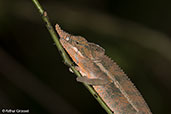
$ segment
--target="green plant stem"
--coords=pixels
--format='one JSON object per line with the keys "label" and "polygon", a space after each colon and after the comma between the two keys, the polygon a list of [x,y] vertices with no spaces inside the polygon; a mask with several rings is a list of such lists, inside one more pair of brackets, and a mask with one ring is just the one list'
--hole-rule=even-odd
{"label": "green plant stem", "polygon": [[[52,38],[56,45],[58,50],[59,50],[60,53],[61,51],[61,56],[63,57],[64,61],[65,64],[69,66],[78,77],[81,77],[81,75],[75,68],[72,62],[69,58],[64,49],[60,43],[58,39],[57,35],[52,26],[47,15],[47,12],[45,12],[38,1],[39,0],[32,0],[32,1],[36,7],[39,11],[39,12],[41,15],[43,20],[46,24],[46,26]],[[100,97],[94,89],[90,86],[84,83],[84,85],[90,92],[94,97],[106,111],[107,113],[111,114],[112,112],[108,106],[106,104]]]}

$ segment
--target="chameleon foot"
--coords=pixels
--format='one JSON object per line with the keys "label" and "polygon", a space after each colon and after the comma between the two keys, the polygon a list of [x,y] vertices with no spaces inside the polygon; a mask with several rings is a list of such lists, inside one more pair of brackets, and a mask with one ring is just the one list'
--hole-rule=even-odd
{"label": "chameleon foot", "polygon": [[69,70],[71,73],[74,73],[72,69],[70,67]]}

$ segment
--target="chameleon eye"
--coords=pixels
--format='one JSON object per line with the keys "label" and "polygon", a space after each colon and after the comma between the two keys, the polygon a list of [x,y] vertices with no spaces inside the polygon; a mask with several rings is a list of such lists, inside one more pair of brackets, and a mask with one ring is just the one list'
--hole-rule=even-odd
{"label": "chameleon eye", "polygon": [[77,42],[76,40],[76,44],[79,44],[78,40]]}
{"label": "chameleon eye", "polygon": [[66,41],[69,41],[71,39],[68,37],[66,37]]}

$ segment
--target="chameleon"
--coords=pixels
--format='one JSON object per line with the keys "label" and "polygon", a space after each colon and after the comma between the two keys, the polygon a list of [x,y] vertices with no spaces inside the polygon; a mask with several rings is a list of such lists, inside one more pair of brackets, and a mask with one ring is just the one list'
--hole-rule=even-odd
{"label": "chameleon", "polygon": [[114,114],[152,114],[147,104],[140,93],[121,68],[110,58],[105,54],[105,49],[104,49],[100,46],[94,43],[89,42],[84,38],[85,37],[72,35],[62,30],[58,24],[56,24],[55,28],[60,38],[60,42],[69,55],[75,63],[76,64],[75,68],[81,73],[82,77],[78,77],[75,79],[79,82],[85,83],[91,85],[101,98],[106,104]]}

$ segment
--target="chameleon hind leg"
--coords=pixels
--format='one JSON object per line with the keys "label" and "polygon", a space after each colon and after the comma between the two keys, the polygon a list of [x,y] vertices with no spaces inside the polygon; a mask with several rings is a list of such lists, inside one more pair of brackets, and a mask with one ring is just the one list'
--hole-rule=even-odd
{"label": "chameleon hind leg", "polygon": [[[88,78],[89,73],[85,72],[84,70],[77,66],[75,68],[81,73],[82,77],[78,77],[75,79],[79,82],[86,83],[86,84],[98,86],[99,85],[100,86],[101,85],[105,85],[109,83],[110,83],[110,81],[105,79],[97,78]],[[95,75],[92,73],[90,73],[90,75]]]}

